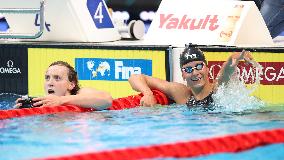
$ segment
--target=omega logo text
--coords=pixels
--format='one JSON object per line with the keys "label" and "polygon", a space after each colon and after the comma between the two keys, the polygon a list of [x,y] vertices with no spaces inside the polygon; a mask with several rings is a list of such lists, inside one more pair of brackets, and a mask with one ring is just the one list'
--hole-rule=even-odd
{"label": "omega logo text", "polygon": [[14,62],[12,60],[8,60],[6,64],[8,65],[5,67],[0,67],[0,73],[3,74],[21,74],[21,72],[20,68],[18,68],[14,67]]}

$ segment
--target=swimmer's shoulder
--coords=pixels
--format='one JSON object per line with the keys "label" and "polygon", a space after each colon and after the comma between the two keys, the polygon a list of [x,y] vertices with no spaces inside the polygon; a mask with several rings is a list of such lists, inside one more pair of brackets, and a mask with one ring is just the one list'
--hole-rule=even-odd
{"label": "swimmer's shoulder", "polygon": [[190,88],[185,85],[181,83],[176,82],[172,82],[171,89],[171,95],[172,95],[171,97],[176,103],[181,104],[185,104],[188,99],[192,94],[192,92]]}

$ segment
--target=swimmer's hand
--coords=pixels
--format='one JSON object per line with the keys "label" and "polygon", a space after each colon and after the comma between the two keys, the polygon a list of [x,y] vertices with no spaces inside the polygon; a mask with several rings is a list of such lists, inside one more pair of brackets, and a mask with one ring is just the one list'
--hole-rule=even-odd
{"label": "swimmer's hand", "polygon": [[15,102],[15,106],[12,107],[17,109],[21,107],[22,105],[23,104],[18,102],[21,100],[22,100],[22,98],[18,98]]}
{"label": "swimmer's hand", "polygon": [[35,101],[34,99],[36,98],[26,96],[22,96],[22,98],[18,98],[15,102],[15,106],[12,107],[16,109],[25,108],[30,108],[37,107],[34,105]]}
{"label": "swimmer's hand", "polygon": [[239,62],[239,61],[244,60],[246,64],[252,64],[254,61],[249,51],[242,50],[244,51],[240,52],[236,52],[231,55],[226,62],[222,65],[221,69],[218,74],[216,78],[217,82],[216,84],[217,86],[219,85],[226,84],[230,81],[231,77],[234,73],[236,69]]}
{"label": "swimmer's hand", "polygon": [[153,94],[146,94],[141,98],[140,103],[140,105],[143,106],[149,107],[153,106],[157,104],[157,101]]}
{"label": "swimmer's hand", "polygon": [[34,98],[33,101],[37,101],[38,102],[34,103],[34,106],[58,106],[63,105],[63,103],[60,96],[52,95],[46,95],[48,96]]}
{"label": "swimmer's hand", "polygon": [[244,60],[246,64],[252,64],[253,62],[253,58],[250,53],[250,51],[247,51],[243,50],[243,51],[239,53],[240,52],[235,53],[231,55],[231,62],[230,66],[233,67],[237,66],[239,62],[239,61]]}

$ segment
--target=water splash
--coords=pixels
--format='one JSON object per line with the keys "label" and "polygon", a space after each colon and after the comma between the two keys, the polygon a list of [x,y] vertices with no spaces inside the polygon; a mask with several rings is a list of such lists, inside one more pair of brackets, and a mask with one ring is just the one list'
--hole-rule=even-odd
{"label": "water splash", "polygon": [[21,97],[21,95],[12,93],[0,93],[0,110],[14,109],[13,108],[13,107],[15,104],[16,99],[20,97]]}
{"label": "water splash", "polygon": [[239,79],[240,75],[239,72],[235,72],[232,76],[231,79],[228,84],[219,86],[217,91],[214,95],[213,93],[213,98],[215,103],[214,107],[216,112],[242,112],[248,110],[255,110],[264,107],[265,103],[258,98],[251,95],[258,87],[260,83],[260,77],[262,69],[262,66],[258,63],[254,61],[251,61],[252,65],[254,66],[256,70],[256,74],[255,81],[254,83],[246,86],[245,84],[245,80],[243,79]]}
{"label": "water splash", "polygon": [[250,60],[249,64],[250,63],[253,67],[254,71],[251,71],[255,74],[251,74],[252,78],[251,83],[249,80],[249,76],[242,75],[241,76],[240,71],[238,67],[237,73],[236,73],[239,78],[240,76],[240,81],[243,83],[248,83],[249,81],[250,85],[245,86],[250,90],[251,90],[251,93],[255,91],[258,87],[260,85],[261,75],[263,75],[263,68],[259,63],[254,60]]}

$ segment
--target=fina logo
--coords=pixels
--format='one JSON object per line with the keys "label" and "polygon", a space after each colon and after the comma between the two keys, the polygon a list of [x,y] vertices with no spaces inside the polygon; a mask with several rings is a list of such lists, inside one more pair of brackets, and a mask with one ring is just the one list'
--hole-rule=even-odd
{"label": "fina logo", "polygon": [[152,60],[138,59],[114,59],[86,58],[76,58],[76,70],[78,74],[79,80],[98,80],[119,81],[127,81],[131,74],[142,74],[140,73],[146,74],[151,76],[152,74]]}
{"label": "fina logo", "polygon": [[127,67],[123,66],[123,61],[115,61],[115,79],[119,79],[120,77],[120,72],[122,76],[121,77],[122,79],[127,80],[130,76],[132,74],[141,74],[142,72],[141,73],[141,68],[139,67]]}
{"label": "fina logo", "polygon": [[107,61],[101,62],[100,63],[96,69],[94,69],[95,63],[93,60],[89,60],[88,62],[87,60],[87,68],[91,71],[92,75],[92,78],[98,77],[97,76],[99,72],[102,77],[106,76],[110,76],[110,67],[109,63],[105,62]]}
{"label": "fina logo", "polygon": [[15,68],[14,66],[14,62],[12,60],[8,60],[6,64],[7,64],[7,67],[1,67],[0,69],[0,73],[3,74],[16,74],[21,73],[20,68]]}

